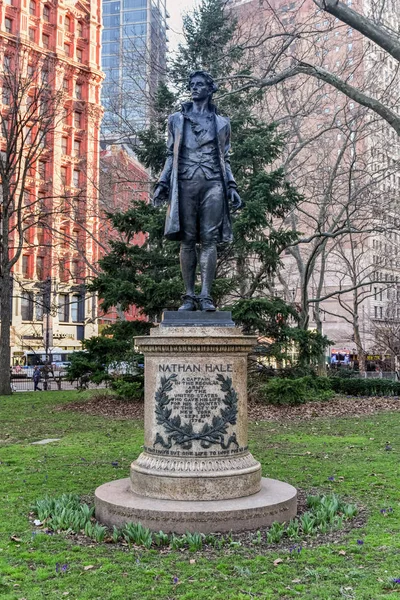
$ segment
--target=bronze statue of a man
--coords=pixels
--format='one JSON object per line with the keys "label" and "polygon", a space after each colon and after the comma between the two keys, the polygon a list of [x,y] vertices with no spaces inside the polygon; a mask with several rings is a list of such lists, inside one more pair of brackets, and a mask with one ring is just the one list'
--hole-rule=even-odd
{"label": "bronze statue of a man", "polygon": [[[211,288],[215,275],[217,259],[217,243],[232,241],[232,230],[229,209],[237,210],[242,204],[231,169],[229,160],[230,140],[230,123],[228,118],[220,116],[212,102],[212,95],[218,89],[210,75],[203,71],[194,71],[189,78],[189,88],[192,98],[192,102],[183,103],[181,111],[170,115],[168,122],[168,153],[164,168],[157,184],[153,199],[155,205],[169,201],[165,226],[165,235],[168,239],[181,241],[180,260],[185,289],[182,306],[178,310],[194,311],[198,303],[201,311],[216,311],[211,295]],[[195,296],[195,286],[197,259],[196,244],[200,245],[199,258],[202,288],[199,297]]]}

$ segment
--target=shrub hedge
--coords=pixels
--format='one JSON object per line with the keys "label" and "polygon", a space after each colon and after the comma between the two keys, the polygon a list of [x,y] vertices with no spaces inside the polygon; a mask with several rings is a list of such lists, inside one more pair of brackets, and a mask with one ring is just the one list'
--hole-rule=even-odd
{"label": "shrub hedge", "polygon": [[325,377],[318,377],[309,375],[299,378],[293,379],[283,378],[285,379],[277,378],[272,379],[260,387],[260,401],[276,405],[298,405],[309,401],[328,400],[334,395],[329,379]]}
{"label": "shrub hedge", "polygon": [[360,378],[354,379],[350,378],[348,379],[340,377],[330,377],[329,380],[331,388],[337,393],[355,396],[400,396],[400,382],[383,379],[368,379]]}

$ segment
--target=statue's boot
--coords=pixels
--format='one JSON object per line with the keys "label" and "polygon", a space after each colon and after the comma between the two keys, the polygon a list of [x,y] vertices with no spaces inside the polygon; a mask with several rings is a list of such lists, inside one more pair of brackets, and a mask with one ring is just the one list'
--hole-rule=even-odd
{"label": "statue's boot", "polygon": [[216,243],[202,243],[200,251],[200,266],[202,286],[201,293],[198,298],[199,306],[202,311],[215,311],[216,309],[211,296],[211,289],[215,276],[217,260],[217,252]]}
{"label": "statue's boot", "polygon": [[181,242],[180,255],[181,270],[186,292],[182,297],[183,303],[178,310],[181,311],[192,311],[196,310],[196,299],[194,290],[197,261],[196,247],[195,242]]}
{"label": "statue's boot", "polygon": [[183,300],[183,304],[177,309],[180,311],[195,311],[196,309],[196,299],[194,296],[184,295],[182,297]]}

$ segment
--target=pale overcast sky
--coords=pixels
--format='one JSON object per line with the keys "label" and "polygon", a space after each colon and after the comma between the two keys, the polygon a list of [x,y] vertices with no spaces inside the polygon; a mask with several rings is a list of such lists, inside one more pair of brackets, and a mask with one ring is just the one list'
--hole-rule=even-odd
{"label": "pale overcast sky", "polygon": [[197,4],[197,0],[167,0],[166,5],[171,18],[167,21],[171,29],[168,33],[169,42],[169,48],[172,52],[181,39],[181,35],[178,34],[182,31],[182,14],[189,11]]}

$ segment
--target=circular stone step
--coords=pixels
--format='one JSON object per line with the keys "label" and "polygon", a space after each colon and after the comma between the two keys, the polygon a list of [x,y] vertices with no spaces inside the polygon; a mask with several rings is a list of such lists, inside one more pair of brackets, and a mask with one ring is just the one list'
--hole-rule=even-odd
{"label": "circular stone step", "polygon": [[277,480],[262,478],[260,491],[250,496],[227,500],[193,501],[183,501],[154,499],[133,493],[130,488],[130,479],[126,478],[101,485],[95,492],[96,519],[107,525],[119,527],[129,522],[140,522],[143,526],[155,531],[182,534],[186,532],[215,533],[233,532],[258,529],[270,525],[275,521],[286,522],[295,517],[297,510],[297,491],[293,486]]}

